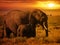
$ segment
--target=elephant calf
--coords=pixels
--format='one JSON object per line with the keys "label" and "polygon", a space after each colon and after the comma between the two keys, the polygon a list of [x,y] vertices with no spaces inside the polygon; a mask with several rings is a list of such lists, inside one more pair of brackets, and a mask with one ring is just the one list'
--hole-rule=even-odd
{"label": "elephant calf", "polygon": [[35,28],[31,27],[33,26],[29,24],[24,24],[26,25],[23,24],[19,25],[19,26],[17,30],[17,36],[28,37],[28,38],[31,37],[35,37],[36,35],[36,33]]}

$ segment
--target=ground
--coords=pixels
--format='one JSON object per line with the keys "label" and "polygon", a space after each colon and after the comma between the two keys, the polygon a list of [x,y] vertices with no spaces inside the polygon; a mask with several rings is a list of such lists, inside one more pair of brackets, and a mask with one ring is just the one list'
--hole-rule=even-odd
{"label": "ground", "polygon": [[44,31],[40,25],[40,27],[36,27],[36,37],[32,38],[34,37],[29,38],[23,37],[18,37],[14,38],[16,37],[6,38],[0,39],[0,45],[60,45],[60,23],[59,19],[60,21],[60,16],[48,16],[48,25],[49,29],[48,27],[49,31],[48,34],[49,32],[49,36],[47,37],[45,37],[46,33],[45,35],[45,29]]}

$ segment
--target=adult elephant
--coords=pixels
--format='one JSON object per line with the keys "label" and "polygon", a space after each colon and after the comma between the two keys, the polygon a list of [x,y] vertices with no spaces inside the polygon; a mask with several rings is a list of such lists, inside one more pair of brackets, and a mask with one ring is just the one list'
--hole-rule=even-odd
{"label": "adult elephant", "polygon": [[28,21],[28,16],[24,11],[18,10],[12,10],[10,11],[6,14],[4,18],[6,19],[4,19],[5,21],[6,26],[5,24],[6,29],[7,37],[10,37],[10,33],[14,33],[15,37],[17,34],[17,29],[20,24],[26,24],[30,21]]}
{"label": "adult elephant", "polygon": [[[47,38],[48,36],[48,18],[46,14],[42,11],[38,9],[33,10],[31,13],[30,11],[29,20],[29,25],[25,26],[25,30],[23,30],[24,35],[26,36],[27,34],[27,37],[35,37],[36,35],[36,30],[35,29],[37,24],[40,24],[43,28],[44,30],[45,28],[46,36]],[[26,32],[26,30],[27,30],[27,31]]]}
{"label": "adult elephant", "polygon": [[48,18],[46,14],[42,11],[38,9],[36,9],[32,11],[31,16],[31,22],[30,20],[31,24],[32,24],[36,26],[36,24],[40,24],[43,28],[44,30],[45,28],[46,36],[47,38],[48,36]]}
{"label": "adult elephant", "polygon": [[[13,32],[15,35],[17,34],[17,30],[19,25],[21,25],[21,24],[25,25],[25,28],[24,28],[22,33],[23,33],[23,36],[27,36],[27,37],[35,37],[36,36],[36,30],[35,29],[37,24],[40,24],[46,30],[46,36],[48,36],[48,24],[47,23],[48,18],[47,15],[43,12],[41,10],[38,9],[32,10],[32,12],[29,11],[29,12],[24,12],[19,10],[12,10],[12,11],[10,11],[7,13],[7,15],[5,19],[7,20],[5,22],[7,26],[6,31],[7,30],[7,34],[10,35],[11,32]],[[27,25],[27,24],[29,24]],[[8,34],[9,33],[9,34]]]}

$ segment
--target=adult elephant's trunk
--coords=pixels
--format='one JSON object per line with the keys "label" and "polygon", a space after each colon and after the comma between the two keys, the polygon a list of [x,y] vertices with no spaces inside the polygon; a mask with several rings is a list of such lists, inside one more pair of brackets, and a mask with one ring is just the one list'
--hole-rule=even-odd
{"label": "adult elephant's trunk", "polygon": [[48,37],[48,26],[47,22],[43,22],[43,26],[45,30],[46,34],[46,37]]}

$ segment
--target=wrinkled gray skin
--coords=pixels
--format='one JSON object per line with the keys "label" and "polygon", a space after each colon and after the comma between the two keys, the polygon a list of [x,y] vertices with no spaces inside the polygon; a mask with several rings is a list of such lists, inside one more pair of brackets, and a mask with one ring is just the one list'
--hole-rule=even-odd
{"label": "wrinkled gray skin", "polygon": [[[46,36],[48,36],[48,27],[47,20],[48,18],[45,13],[44,14],[41,10],[35,9],[37,10],[33,10],[33,11],[28,13],[18,10],[13,10],[8,12],[6,18],[5,16],[5,21],[6,25],[12,32],[16,34],[18,26],[21,24],[29,24],[27,23],[36,24],[34,25],[39,24],[46,30]],[[32,18],[33,20],[31,20]],[[34,18],[35,19],[33,19],[33,18]],[[30,21],[30,22],[29,23],[29,21]]]}

